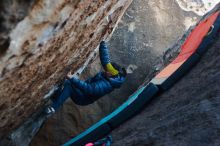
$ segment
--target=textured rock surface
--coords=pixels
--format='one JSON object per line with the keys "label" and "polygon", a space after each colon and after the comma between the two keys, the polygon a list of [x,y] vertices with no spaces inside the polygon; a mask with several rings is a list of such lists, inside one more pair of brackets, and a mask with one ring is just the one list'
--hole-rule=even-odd
{"label": "textured rock surface", "polygon": [[[153,99],[151,103],[138,115],[121,126],[112,133],[114,141],[113,146],[123,146],[132,145],[136,146],[149,145],[151,146],[162,145],[168,146],[172,145],[191,146],[197,145],[202,146],[216,146],[220,145],[220,141],[219,137],[220,131],[220,119],[219,121],[220,113],[220,69],[219,61],[220,57],[219,45],[220,47],[220,34],[213,44],[209,46],[209,50],[202,57],[199,63],[186,75],[169,90],[157,97]],[[220,4],[217,8],[220,10]]]}
{"label": "textured rock surface", "polygon": [[107,1],[103,0],[98,1],[94,0],[58,0],[54,1],[38,0],[31,9],[29,14],[22,20],[10,34],[10,40],[8,49],[0,57],[0,112],[0,139],[3,135],[7,135],[12,130],[23,123],[29,116],[43,105],[43,98],[54,85],[66,75],[68,71],[75,71],[83,65],[92,51],[96,48],[101,40],[109,35],[127,7],[130,4],[131,0],[111,0]]}
{"label": "textured rock surface", "polygon": [[0,3],[0,56],[2,56],[8,48],[10,44],[10,39],[9,35],[11,30],[16,26],[18,22],[22,20],[28,13],[31,8],[32,4],[33,4],[34,0],[22,0],[18,1],[12,0],[2,0]]}
{"label": "textured rock surface", "polygon": [[215,5],[219,3],[220,1],[220,0],[211,0],[213,1],[207,0],[176,0],[179,5],[183,10],[187,11],[191,11],[197,14],[202,16],[203,15],[215,7]]}
{"label": "textured rock surface", "polygon": [[154,146],[155,145],[163,145],[167,146],[172,145],[196,145],[205,146],[209,145],[216,146],[220,144],[219,136],[220,132],[220,123],[219,119],[220,115],[220,102],[219,104],[220,96],[220,92],[219,87],[220,77],[219,69],[220,67],[218,62],[220,54],[219,49],[220,38],[217,42],[202,59],[200,63],[185,77],[166,93],[159,97],[154,99],[146,108],[143,112],[113,132],[114,146],[118,146],[133,145],[137,146],[148,145]]}
{"label": "textured rock surface", "polygon": [[[98,120],[112,111],[120,105],[131,94],[137,89],[139,85],[143,83],[143,80],[151,78],[155,69],[154,65],[161,61],[157,59],[163,55],[163,52],[173,45],[184,33],[189,27],[197,22],[198,16],[193,13],[181,10],[176,2],[172,0],[165,1],[161,0],[160,1],[156,0],[137,0],[132,2],[129,8],[126,12],[115,31],[109,43],[112,60],[126,67],[130,74],[128,75],[126,83],[118,90],[116,90],[112,93],[104,97],[94,104],[84,107],[74,105],[71,100],[67,102],[63,108],[44,125],[38,134],[34,139],[32,143],[33,146],[42,145],[40,146],[55,145],[59,145],[66,141],[70,137],[75,135],[82,131]],[[93,75],[101,69],[98,56],[88,67],[82,75],[84,79]]]}
{"label": "textured rock surface", "polygon": [[[55,84],[65,76],[68,71],[75,71],[84,64],[90,54],[97,46],[100,40],[107,37],[111,33],[114,26],[118,19],[129,4],[131,0],[59,0],[50,1],[46,0],[1,0],[0,5],[0,110],[0,137],[4,135],[22,123],[34,112],[39,109],[43,103],[42,98]],[[70,101],[54,116],[46,122],[31,145],[36,146],[60,145],[70,137],[77,134],[117,107],[142,83],[145,78],[150,79],[157,68],[161,66],[153,66],[158,62],[162,61],[157,59],[165,54],[162,53],[167,49],[171,47],[175,42],[184,32],[188,28],[198,20],[196,13],[188,12],[190,5],[183,5],[188,0],[169,0],[165,1],[161,0],[138,0],[133,2],[121,21],[110,42],[111,53],[112,59],[126,67],[129,73],[126,83],[122,88],[103,98],[94,104],[86,107],[76,106]],[[162,112],[171,106],[171,110],[176,110],[182,105],[182,101],[188,103],[189,99],[182,96],[179,102],[177,100],[173,102],[174,92],[166,98],[173,98],[167,101],[163,100],[156,107],[151,106],[146,110],[159,109],[163,109],[160,111],[156,110],[151,114],[157,115],[151,121],[147,121],[150,113],[148,110],[145,116],[141,115],[139,119],[134,120],[114,133],[114,140],[116,145],[128,145],[159,144],[165,142],[166,134],[167,129],[162,127],[159,135],[152,129],[153,136],[146,136],[146,132],[144,128],[149,128],[145,123],[157,122],[153,126],[157,127],[160,123],[157,118],[166,114]],[[213,123],[218,116],[218,112],[213,112],[218,105],[217,101],[210,102],[202,101],[201,106],[205,113],[210,116],[206,120]],[[83,80],[101,70],[99,59],[95,58],[82,75]],[[31,129],[22,129],[17,132],[21,135],[14,144],[18,145],[23,145],[29,143],[29,137],[33,131],[32,126]],[[200,132],[205,133],[210,133],[216,136],[219,130],[213,130],[214,125],[208,124],[212,127]],[[194,5],[193,10],[198,7],[203,13],[203,8],[198,5]],[[216,71],[218,67],[217,62],[212,73]],[[172,132],[166,141],[169,145],[169,140],[172,136]],[[208,123],[204,122],[200,127],[203,128]],[[214,92],[213,97],[218,96],[218,92]],[[174,129],[171,122],[169,129]],[[194,137],[202,141],[200,136]],[[10,145],[3,143],[0,141],[0,145]],[[136,123],[142,125],[137,128]],[[167,103],[164,108],[162,103]],[[178,118],[178,113],[173,115]],[[213,51],[210,55],[216,55]],[[188,90],[185,84],[183,88]],[[188,118],[190,122],[195,120]],[[178,124],[184,128],[184,124]],[[205,86],[205,82],[201,87],[200,89]],[[177,123],[181,122],[174,118]],[[198,110],[195,107],[195,114]],[[208,70],[212,66],[207,66]],[[209,91],[205,94],[210,95]],[[200,4],[200,1],[194,1]],[[181,133],[178,139],[181,139]],[[18,22],[24,18],[19,24]],[[214,117],[212,113],[216,113]],[[178,143],[171,143],[177,145]]]}

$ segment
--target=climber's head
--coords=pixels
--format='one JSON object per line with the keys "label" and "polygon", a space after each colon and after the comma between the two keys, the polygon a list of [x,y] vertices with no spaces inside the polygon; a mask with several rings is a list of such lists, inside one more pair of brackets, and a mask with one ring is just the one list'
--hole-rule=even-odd
{"label": "climber's head", "polygon": [[106,65],[106,69],[105,69],[107,73],[107,75],[112,77],[120,75],[121,76],[125,77],[127,74],[126,70],[124,70],[126,69],[122,67],[116,63],[112,62]]}
{"label": "climber's head", "polygon": [[127,74],[126,69],[123,67],[122,67],[119,65],[113,62],[111,63],[114,68],[119,72],[119,75],[125,77]]}

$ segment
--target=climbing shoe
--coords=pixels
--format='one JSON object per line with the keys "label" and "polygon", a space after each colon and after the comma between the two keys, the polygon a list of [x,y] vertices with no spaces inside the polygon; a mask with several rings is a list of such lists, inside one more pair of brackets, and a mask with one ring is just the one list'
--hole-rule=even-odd
{"label": "climbing shoe", "polygon": [[55,113],[55,109],[53,107],[49,106],[50,107],[45,108],[44,113],[49,116]]}

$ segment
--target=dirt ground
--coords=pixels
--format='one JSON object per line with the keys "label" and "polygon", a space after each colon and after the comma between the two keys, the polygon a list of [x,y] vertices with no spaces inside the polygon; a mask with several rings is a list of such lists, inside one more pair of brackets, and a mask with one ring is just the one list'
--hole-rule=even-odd
{"label": "dirt ground", "polygon": [[220,69],[219,61],[220,57],[220,52],[219,48],[220,44],[220,37],[219,37],[210,49],[202,57],[200,62],[185,76],[169,90],[160,96],[153,99],[141,113],[117,129],[112,134],[114,143],[112,144],[115,146],[140,146],[147,145],[145,146],[161,145],[168,146],[172,145],[185,146],[208,146],[206,145],[215,146],[220,145]]}

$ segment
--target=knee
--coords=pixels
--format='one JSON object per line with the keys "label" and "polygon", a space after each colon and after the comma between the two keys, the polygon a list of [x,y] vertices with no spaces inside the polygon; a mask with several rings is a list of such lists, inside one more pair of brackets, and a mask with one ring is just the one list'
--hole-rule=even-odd
{"label": "knee", "polygon": [[71,84],[71,81],[69,79],[65,79],[64,85],[65,84]]}
{"label": "knee", "polygon": [[63,85],[64,87],[69,86],[71,86],[71,81],[66,79]]}

